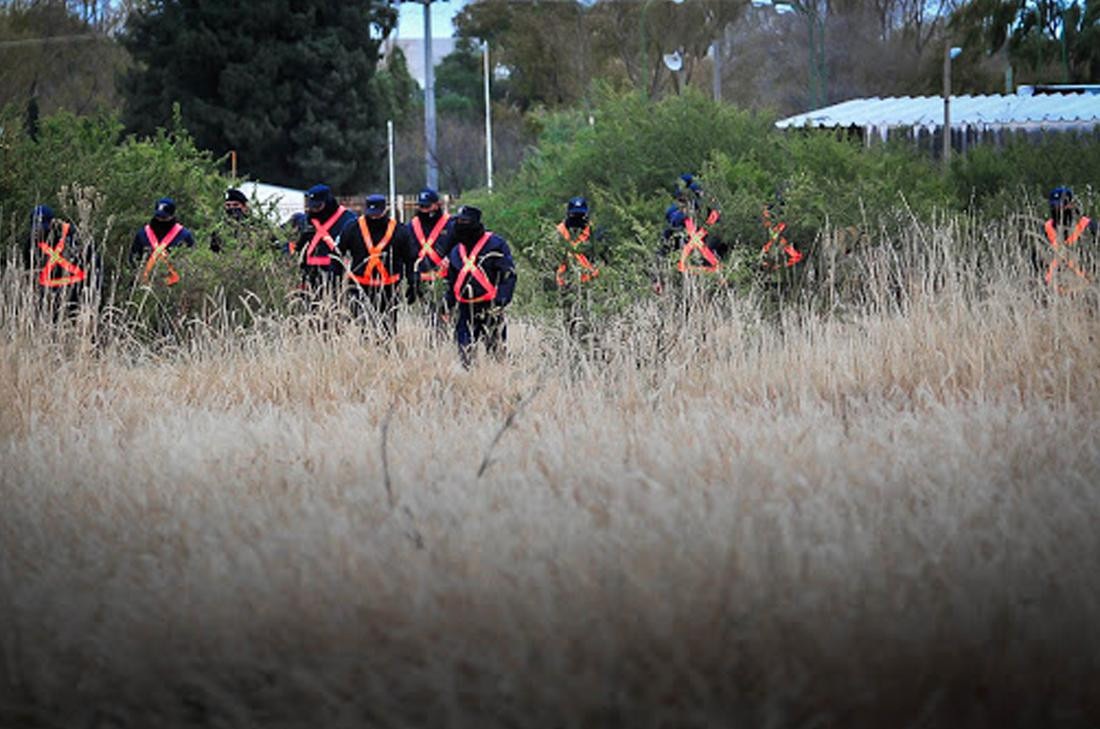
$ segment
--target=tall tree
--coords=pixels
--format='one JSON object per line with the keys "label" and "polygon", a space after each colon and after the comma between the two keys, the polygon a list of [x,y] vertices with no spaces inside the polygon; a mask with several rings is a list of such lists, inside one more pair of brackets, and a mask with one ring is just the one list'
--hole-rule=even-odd
{"label": "tall tree", "polygon": [[213,0],[161,0],[131,14],[122,39],[137,63],[124,80],[125,120],[131,130],[146,133],[168,124],[174,103],[180,103],[184,123],[200,145],[218,153],[237,150],[242,170],[265,181],[301,186],[320,180],[347,190],[358,189],[384,176],[385,122],[390,112],[380,101],[385,98],[375,78],[380,44],[396,24],[396,11],[384,0],[335,3],[325,0],[259,0],[247,3],[224,3]]}
{"label": "tall tree", "polygon": [[0,2],[0,106],[11,103],[26,107],[33,98],[43,114],[50,114],[61,107],[77,113],[87,113],[106,108],[113,109],[120,103],[114,78],[127,64],[127,54],[109,34],[109,28],[93,22],[65,3],[48,0],[18,2]]}
{"label": "tall tree", "polygon": [[672,75],[663,64],[662,55],[677,50],[683,57],[682,81],[691,84],[713,41],[743,14],[749,0],[611,0],[551,2],[515,2],[511,0],[481,0],[467,5],[455,20],[459,35],[488,41],[498,63],[510,69],[509,99],[522,108],[543,105],[554,107],[569,105],[584,99],[593,80],[599,79],[625,87],[630,86],[654,95],[674,85]]}
{"label": "tall tree", "polygon": [[1006,52],[1011,63],[1023,72],[1022,79],[1040,82],[1094,82],[1100,79],[1100,0],[970,0],[952,16],[952,28],[968,47],[981,47],[989,53]]}

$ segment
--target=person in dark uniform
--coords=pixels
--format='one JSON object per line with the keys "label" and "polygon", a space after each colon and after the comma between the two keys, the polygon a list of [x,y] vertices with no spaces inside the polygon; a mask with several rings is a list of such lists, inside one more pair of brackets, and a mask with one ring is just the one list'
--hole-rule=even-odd
{"label": "person in dark uniform", "polygon": [[176,219],[176,205],[172,199],[166,197],[158,200],[155,205],[153,218],[135,235],[131,247],[129,259],[133,265],[145,258],[140,273],[141,281],[146,284],[153,283],[155,271],[161,283],[170,286],[179,282],[179,275],[171,263],[171,251],[180,247],[194,248],[195,244],[193,234]]}
{"label": "person in dark uniform", "polygon": [[[730,247],[709,229],[720,220],[720,213],[716,208],[703,206],[701,188],[693,181],[694,188],[686,187],[675,192],[675,202],[665,210],[665,226],[656,250],[652,274],[654,289],[658,294],[663,292],[669,267],[669,259],[676,255],[676,270],[681,274],[680,278],[719,274],[722,260],[728,255]],[[705,219],[699,220],[697,214],[705,214]]]}
{"label": "person in dark uniform", "polygon": [[223,251],[226,246],[225,234],[230,239],[246,245],[255,244],[256,235],[257,231],[253,230],[256,226],[250,215],[248,198],[240,189],[231,188],[226,191],[223,207],[225,216],[223,230],[216,230],[211,234],[210,243],[211,252],[219,253]]}
{"label": "person in dark uniform", "polygon": [[[1072,191],[1069,187],[1060,186],[1051,191],[1048,197],[1050,215],[1043,225],[1045,256],[1033,250],[1032,261],[1037,270],[1041,270],[1044,285],[1058,293],[1069,293],[1088,285],[1095,275],[1096,255],[1094,248],[1098,229],[1098,222],[1080,214]],[[1092,246],[1081,245],[1086,232],[1092,239]]]}
{"label": "person in dark uniform", "polygon": [[336,292],[343,289],[344,269],[341,255],[340,238],[358,218],[355,213],[341,205],[327,185],[319,184],[308,189],[305,198],[308,223],[303,229],[296,246],[302,273],[302,289],[316,296],[325,291]]}
{"label": "person in dark uniform", "polygon": [[396,333],[400,283],[405,282],[406,301],[410,304],[415,302],[418,292],[417,247],[407,229],[387,214],[387,202],[383,195],[374,194],[365,198],[364,215],[342,233],[339,247],[347,262],[347,274],[350,286],[348,292],[350,306],[356,317],[366,314],[378,325],[385,336],[391,337]]}
{"label": "person in dark uniform", "polygon": [[451,217],[442,210],[438,193],[433,188],[424,188],[418,193],[416,213],[406,226],[417,247],[417,269],[420,275],[423,297],[428,310],[428,317],[434,331],[441,332],[449,316],[441,288],[446,279],[447,260],[451,249]]}
{"label": "person in dark uniform", "polygon": [[578,196],[567,201],[565,218],[554,227],[560,250],[558,265],[554,272],[554,280],[557,290],[559,307],[566,332],[576,340],[589,344],[594,343],[593,323],[589,295],[600,274],[600,265],[606,258],[606,234],[601,230],[592,226],[589,216],[589,205],[586,198]]}
{"label": "person in dark uniform", "polygon": [[455,311],[455,336],[463,365],[469,367],[476,342],[484,341],[488,352],[497,356],[503,355],[507,334],[507,327],[503,310],[511,302],[516,282],[515,264],[508,246],[504,239],[494,233],[486,231],[481,219],[481,210],[471,206],[462,206],[453,217],[453,246],[448,259],[446,298],[448,303]]}
{"label": "person in dark uniform", "polygon": [[56,219],[53,210],[45,205],[39,205],[32,209],[30,231],[23,253],[24,266],[33,272],[40,302],[51,309],[55,316],[65,313],[73,313],[78,309],[83,293],[91,287],[99,288],[101,284],[101,260],[90,241],[83,241],[74,224]]}

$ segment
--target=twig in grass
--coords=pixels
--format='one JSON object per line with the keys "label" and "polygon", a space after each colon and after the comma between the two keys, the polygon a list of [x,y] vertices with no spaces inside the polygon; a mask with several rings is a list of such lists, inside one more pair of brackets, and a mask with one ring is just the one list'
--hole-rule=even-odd
{"label": "twig in grass", "polygon": [[396,399],[391,402],[386,414],[383,419],[381,425],[381,458],[383,470],[384,486],[387,496],[387,500],[390,508],[393,509],[396,504],[396,499],[393,491],[388,460],[388,439],[389,427],[396,408]]}
{"label": "twig in grass", "polygon": [[[388,451],[388,437],[390,425],[397,403],[396,397],[391,403],[381,423],[381,453],[383,472],[383,482],[391,512],[395,509],[397,500],[394,492],[389,468]],[[424,539],[416,524],[416,520],[412,511],[408,506],[404,506],[401,511],[406,515],[409,521],[409,530],[405,533],[417,550],[424,548]]]}
{"label": "twig in grass", "polygon": [[517,417],[538,394],[545,383],[543,377],[530,393],[517,404],[508,415],[487,447],[476,476],[480,478],[492,463],[492,451],[508,429],[512,427]]}

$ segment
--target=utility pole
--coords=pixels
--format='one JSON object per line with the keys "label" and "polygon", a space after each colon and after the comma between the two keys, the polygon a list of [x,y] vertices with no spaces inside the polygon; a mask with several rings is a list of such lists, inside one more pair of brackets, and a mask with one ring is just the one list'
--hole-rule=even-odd
{"label": "utility pole", "polygon": [[944,113],[942,139],[942,162],[944,173],[948,172],[950,168],[950,160],[952,148],[951,143],[951,125],[950,108],[951,86],[951,61],[958,53],[959,49],[952,47],[948,38],[944,50],[943,73],[943,89]]}
{"label": "utility pole", "polygon": [[395,137],[394,124],[392,120],[387,120],[387,127],[388,167],[388,188],[391,214],[395,219],[399,219],[396,203],[395,164]]}
{"label": "utility pole", "polygon": [[426,170],[426,185],[433,189],[438,189],[438,168],[435,97],[434,88],[434,64],[432,52],[431,7],[432,0],[423,0],[424,10],[424,55],[425,77],[425,140]]}
{"label": "utility pole", "polygon": [[712,81],[713,97],[715,102],[720,103],[722,95],[722,73],[721,68],[724,34],[724,28],[719,34],[712,46],[713,52],[713,77]]}
{"label": "utility pole", "polygon": [[491,116],[490,79],[491,72],[488,41],[483,46],[484,88],[485,120],[486,155],[487,188],[491,192],[493,188],[493,146]]}

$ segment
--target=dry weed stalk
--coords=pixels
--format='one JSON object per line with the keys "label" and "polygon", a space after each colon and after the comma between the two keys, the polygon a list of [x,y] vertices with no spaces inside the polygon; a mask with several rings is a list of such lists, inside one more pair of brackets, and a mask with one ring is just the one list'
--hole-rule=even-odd
{"label": "dry weed stalk", "polygon": [[[824,312],[812,298],[763,316],[752,299],[722,299],[692,312],[650,301],[601,324],[599,353],[559,348],[543,321],[514,317],[509,362],[485,361],[472,373],[418,321],[405,316],[394,348],[367,346],[361,329],[323,309],[241,330],[229,318],[188,325],[182,341],[151,340],[116,309],[99,321],[97,347],[80,349],[80,328],[39,315],[32,294],[8,271],[0,289],[0,467],[0,724],[27,726],[515,726],[672,727],[783,726],[1094,726],[1100,719],[1095,680],[1100,676],[1100,590],[1093,572],[1100,548],[1100,387],[1095,301],[1049,298],[1035,288],[1020,232],[940,220],[868,259],[857,299]],[[522,410],[524,428],[504,439]]]}

